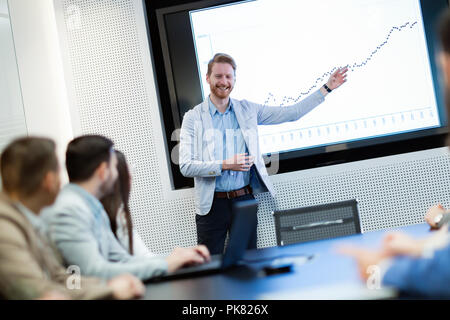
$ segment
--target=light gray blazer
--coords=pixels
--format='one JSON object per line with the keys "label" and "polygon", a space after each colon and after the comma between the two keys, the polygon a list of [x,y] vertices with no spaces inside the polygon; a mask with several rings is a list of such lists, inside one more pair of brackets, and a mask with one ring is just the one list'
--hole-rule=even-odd
{"label": "light gray blazer", "polygon": [[[187,177],[193,177],[197,214],[206,215],[210,210],[213,201],[216,177],[221,175],[222,159],[215,159],[214,152],[214,130],[207,99],[186,113],[183,120],[180,137],[179,162],[181,173]],[[258,125],[279,124],[285,122],[297,120],[312,110],[324,101],[324,95],[318,90],[295,105],[284,107],[277,107],[261,105],[244,100],[238,100],[232,99],[233,108],[249,152],[255,159],[251,174],[250,183],[254,193],[269,192],[274,196],[275,192],[267,172],[260,150],[258,136]]]}
{"label": "light gray blazer", "polygon": [[159,256],[151,257],[144,257],[132,256],[123,248],[115,237],[111,229],[109,219],[100,202],[78,186],[73,184],[68,184],[60,192],[54,205],[43,210],[41,216],[46,226],[46,232],[49,239],[60,252],[66,265],[75,265],[79,267],[82,275],[86,275],[109,279],[124,273],[130,273],[142,280],[144,280],[167,273],[168,265],[164,258]]}

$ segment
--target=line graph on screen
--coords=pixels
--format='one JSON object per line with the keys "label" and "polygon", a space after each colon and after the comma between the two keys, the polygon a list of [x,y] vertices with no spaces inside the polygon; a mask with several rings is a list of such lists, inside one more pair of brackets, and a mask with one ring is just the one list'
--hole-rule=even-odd
{"label": "line graph on screen", "polygon": [[326,101],[299,120],[271,126],[258,126],[262,153],[268,153],[288,151],[413,131],[440,125],[420,4],[418,0],[354,0],[332,1],[259,0],[192,12],[191,20],[199,70],[201,76],[204,98],[210,93],[204,76],[209,59],[217,52],[225,52],[234,57],[238,65],[235,87],[231,97],[267,105],[283,107],[297,103],[320,88],[332,73],[341,67],[349,67],[347,83],[326,97]]}

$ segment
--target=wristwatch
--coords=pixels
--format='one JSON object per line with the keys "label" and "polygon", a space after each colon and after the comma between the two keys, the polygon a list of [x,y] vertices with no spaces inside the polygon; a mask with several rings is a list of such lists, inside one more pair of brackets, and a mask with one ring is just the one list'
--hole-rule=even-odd
{"label": "wristwatch", "polygon": [[323,86],[325,90],[329,93],[332,92],[332,88],[331,90],[327,85],[328,84],[324,84]]}
{"label": "wristwatch", "polygon": [[436,215],[434,219],[433,218],[433,222],[434,222],[436,227],[439,227],[439,223],[440,223],[443,217],[443,216],[442,212],[441,214]]}

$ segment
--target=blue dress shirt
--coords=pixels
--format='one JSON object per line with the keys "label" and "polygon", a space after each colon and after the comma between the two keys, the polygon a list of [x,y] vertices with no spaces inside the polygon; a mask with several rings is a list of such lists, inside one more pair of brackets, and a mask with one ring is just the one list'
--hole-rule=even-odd
{"label": "blue dress shirt", "polygon": [[39,215],[37,215],[30,210],[21,203],[16,201],[15,205],[18,210],[27,218],[32,225],[35,230],[41,235],[45,235],[45,226],[41,219]]}
{"label": "blue dress shirt", "polygon": [[[205,100],[187,112],[184,116],[180,133],[179,156],[180,170],[183,176],[194,178],[194,190],[197,214],[206,215],[210,211],[214,198],[214,191],[216,191],[216,181],[223,173],[221,160],[216,160],[214,136],[209,135],[214,128],[211,115],[209,99]],[[245,138],[249,152],[255,158],[250,175],[249,184],[255,194],[269,191],[273,195],[275,195],[275,189],[268,175],[264,160],[260,151],[258,132],[258,125],[272,125],[290,121],[296,121],[319,105],[324,101],[324,95],[318,90],[293,106],[277,107],[263,105],[244,100],[231,99],[233,113]]]}
{"label": "blue dress shirt", "polygon": [[[235,154],[248,153],[248,150],[233,109],[231,98],[227,108],[224,113],[219,112],[208,96],[209,110],[211,115],[213,126],[215,130],[215,146],[214,151],[216,160],[225,160],[233,157]],[[215,191],[220,192],[225,192],[240,189],[248,185],[250,180],[250,172],[226,170],[222,171],[221,175],[216,177],[216,184]]]}

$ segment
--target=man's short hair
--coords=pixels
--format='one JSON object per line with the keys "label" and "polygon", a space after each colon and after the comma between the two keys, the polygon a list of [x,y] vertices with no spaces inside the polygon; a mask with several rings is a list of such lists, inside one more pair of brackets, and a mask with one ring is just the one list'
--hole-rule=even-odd
{"label": "man's short hair", "polygon": [[66,167],[70,183],[71,182],[82,182],[91,178],[101,163],[105,162],[109,163],[113,149],[113,142],[109,139],[103,136],[97,135],[86,135],[73,139],[68,145],[66,153]]}
{"label": "man's short hair", "polygon": [[230,55],[223,53],[216,53],[213,58],[209,61],[208,65],[207,74],[208,76],[211,75],[212,71],[212,66],[213,68],[214,63],[227,63],[231,65],[234,71],[235,74],[236,70],[236,64],[234,60]]}
{"label": "man's short hair", "polygon": [[29,196],[35,193],[39,188],[46,174],[50,171],[58,171],[58,161],[56,155],[56,146],[54,141],[48,138],[32,137],[23,137],[15,140],[8,145],[3,151],[0,157],[0,174],[2,178],[2,182],[3,188],[7,193],[16,192],[21,195]]}

